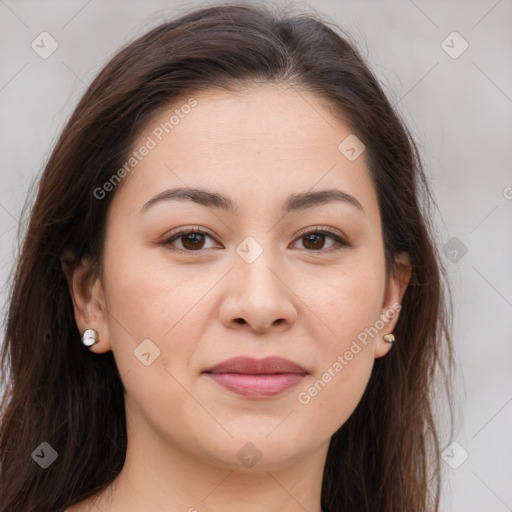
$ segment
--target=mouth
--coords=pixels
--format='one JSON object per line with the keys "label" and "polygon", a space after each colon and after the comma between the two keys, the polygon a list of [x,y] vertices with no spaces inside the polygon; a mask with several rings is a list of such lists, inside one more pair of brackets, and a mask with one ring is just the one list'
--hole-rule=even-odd
{"label": "mouth", "polygon": [[237,394],[250,397],[269,397],[281,394],[295,386],[309,374],[303,367],[292,361],[278,357],[268,357],[260,360],[248,357],[236,357],[225,361],[204,372],[208,377],[226,389]]}

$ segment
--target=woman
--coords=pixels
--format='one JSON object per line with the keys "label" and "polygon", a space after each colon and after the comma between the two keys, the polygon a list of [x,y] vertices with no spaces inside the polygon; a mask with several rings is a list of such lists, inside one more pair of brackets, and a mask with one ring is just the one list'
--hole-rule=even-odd
{"label": "woman", "polygon": [[312,511],[438,511],[441,476],[438,434],[434,422],[432,394],[439,369],[447,385],[452,353],[440,263],[429,225],[427,184],[414,142],[355,48],[340,31],[314,16],[277,14],[267,8],[230,4],[197,10],[159,26],[121,50],[96,77],[66,125],[44,170],[13,282],[3,354],[5,392],[0,434],[0,511],[168,511],[181,510]]}

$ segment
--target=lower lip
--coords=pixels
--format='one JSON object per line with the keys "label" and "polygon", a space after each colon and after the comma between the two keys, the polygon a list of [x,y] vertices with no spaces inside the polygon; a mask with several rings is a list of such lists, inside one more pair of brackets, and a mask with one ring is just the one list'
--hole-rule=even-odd
{"label": "lower lip", "polygon": [[229,390],[241,395],[256,397],[268,397],[280,394],[298,384],[305,376],[304,374],[293,373],[273,374],[256,374],[216,373],[207,373],[208,376],[222,386]]}

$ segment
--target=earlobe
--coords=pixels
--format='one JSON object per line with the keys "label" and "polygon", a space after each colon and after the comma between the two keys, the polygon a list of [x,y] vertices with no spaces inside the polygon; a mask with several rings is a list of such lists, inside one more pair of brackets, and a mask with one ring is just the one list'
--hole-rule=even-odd
{"label": "earlobe", "polygon": [[[75,319],[80,335],[80,340],[94,352],[101,353],[110,350],[110,345],[108,337],[108,324],[106,314],[105,300],[101,281],[94,270],[92,263],[87,257],[77,262],[71,251],[66,251],[61,257],[62,269],[65,275],[73,304]],[[91,343],[91,338],[86,336],[88,342],[84,342],[83,335],[86,330],[95,330],[98,337],[97,343]]]}
{"label": "earlobe", "polygon": [[375,349],[375,358],[382,357],[392,349],[395,338],[393,331],[397,323],[403,298],[410,281],[412,273],[412,268],[408,253],[404,252],[395,255],[395,264],[392,272],[389,277],[385,293],[380,317],[383,325],[378,337]]}

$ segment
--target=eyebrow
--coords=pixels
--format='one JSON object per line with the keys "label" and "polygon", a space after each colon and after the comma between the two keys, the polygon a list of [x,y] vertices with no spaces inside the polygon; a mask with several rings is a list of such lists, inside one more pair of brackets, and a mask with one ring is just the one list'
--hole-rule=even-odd
{"label": "eyebrow", "polygon": [[[185,200],[192,201],[207,207],[221,209],[227,212],[234,214],[238,213],[238,205],[230,198],[219,193],[201,188],[180,187],[166,190],[155,196],[145,203],[138,214],[145,212],[158,203],[166,201]],[[312,191],[292,194],[286,198],[282,206],[281,213],[285,215],[291,212],[304,210],[334,202],[340,202],[351,205],[365,213],[361,203],[353,196],[337,189],[326,189],[328,190]]]}

